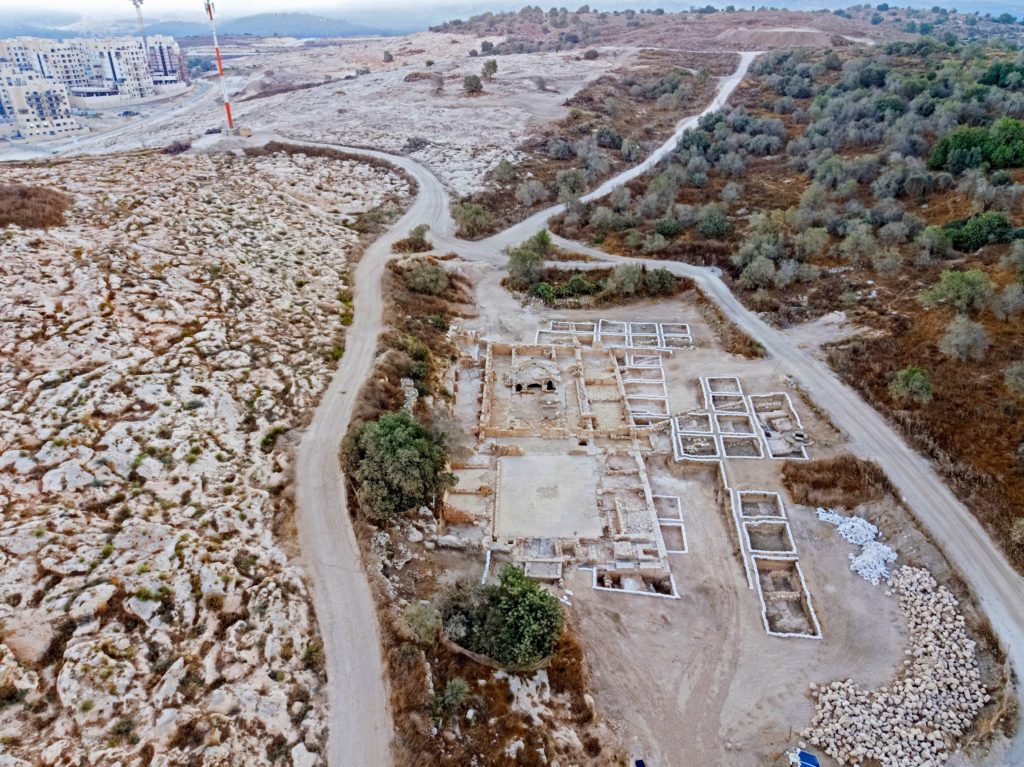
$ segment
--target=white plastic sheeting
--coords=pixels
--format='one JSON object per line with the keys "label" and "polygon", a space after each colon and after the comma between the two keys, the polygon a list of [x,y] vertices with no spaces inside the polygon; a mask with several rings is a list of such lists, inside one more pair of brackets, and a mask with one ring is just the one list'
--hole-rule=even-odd
{"label": "white plastic sheeting", "polygon": [[890,574],[889,565],[897,559],[896,553],[888,546],[877,541],[878,528],[863,518],[844,516],[823,508],[817,508],[817,515],[819,520],[836,526],[839,533],[845,540],[862,548],[859,554],[850,554],[851,568],[866,580],[876,586],[881,579],[888,579]]}

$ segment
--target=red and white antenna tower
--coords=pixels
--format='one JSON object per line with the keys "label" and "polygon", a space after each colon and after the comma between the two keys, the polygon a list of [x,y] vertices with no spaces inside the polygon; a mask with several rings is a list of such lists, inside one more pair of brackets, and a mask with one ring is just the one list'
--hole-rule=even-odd
{"label": "red and white antenna tower", "polygon": [[205,8],[209,18],[211,27],[213,43],[216,55],[219,77],[223,99],[225,107],[228,127],[229,131],[233,129],[233,122],[227,90],[224,77],[224,73],[214,18],[214,6],[212,0],[205,0]]}

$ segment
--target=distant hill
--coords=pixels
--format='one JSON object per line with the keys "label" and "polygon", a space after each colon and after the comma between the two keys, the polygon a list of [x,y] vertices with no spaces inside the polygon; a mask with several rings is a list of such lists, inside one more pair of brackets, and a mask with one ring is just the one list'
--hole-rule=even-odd
{"label": "distant hill", "polygon": [[76,32],[61,28],[38,26],[33,24],[16,21],[0,20],[0,39],[21,36],[26,36],[53,39],[74,37],[79,36]]}
{"label": "distant hill", "polygon": [[257,36],[320,37],[340,37],[379,34],[387,33],[383,29],[355,25],[340,19],[301,13],[263,13],[229,20],[218,26],[218,32],[222,29],[225,34],[247,34]]}

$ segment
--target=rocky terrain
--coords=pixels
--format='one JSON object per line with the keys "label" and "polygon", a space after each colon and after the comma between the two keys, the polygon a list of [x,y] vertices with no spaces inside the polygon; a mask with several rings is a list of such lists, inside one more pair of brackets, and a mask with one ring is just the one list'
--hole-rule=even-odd
{"label": "rocky terrain", "polygon": [[803,734],[843,764],[880,764],[886,767],[944,764],[952,749],[990,697],[983,686],[975,652],[976,643],[970,639],[955,597],[925,570],[904,566],[895,571],[889,583],[908,622],[910,643],[903,673],[891,684],[875,690],[864,690],[851,681],[835,682],[817,689],[817,708],[811,728]]}
{"label": "rocky terrain", "polygon": [[19,183],[64,189],[73,199],[65,225],[42,231],[6,227],[0,264],[0,715],[0,765],[316,765],[325,738],[322,654],[306,586],[288,551],[292,433],[307,420],[342,350],[344,328],[351,320],[346,279],[361,236],[342,222],[374,209],[397,209],[410,191],[405,180],[383,168],[313,157],[147,154],[18,168]]}

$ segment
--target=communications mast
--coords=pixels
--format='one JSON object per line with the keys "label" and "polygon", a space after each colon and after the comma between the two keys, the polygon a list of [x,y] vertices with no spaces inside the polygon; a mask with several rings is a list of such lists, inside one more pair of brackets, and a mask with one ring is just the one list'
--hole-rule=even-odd
{"label": "communications mast", "polygon": [[205,0],[205,8],[210,21],[213,43],[215,51],[222,95],[225,107],[228,128],[229,132],[234,127],[224,74],[214,18],[214,5],[212,0]]}
{"label": "communications mast", "polygon": [[142,10],[143,0],[131,0],[136,10],[139,28],[143,41],[144,49],[147,61],[148,63],[149,53],[148,42],[143,19]]}

